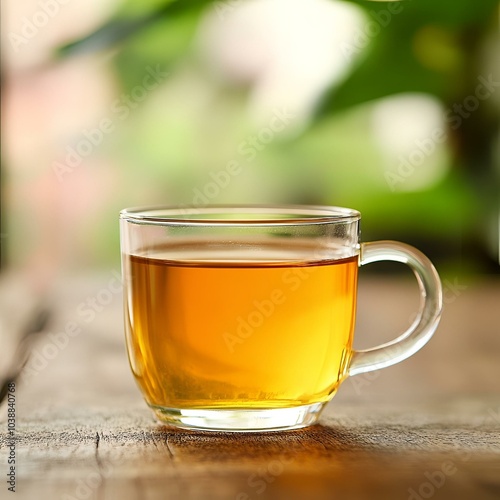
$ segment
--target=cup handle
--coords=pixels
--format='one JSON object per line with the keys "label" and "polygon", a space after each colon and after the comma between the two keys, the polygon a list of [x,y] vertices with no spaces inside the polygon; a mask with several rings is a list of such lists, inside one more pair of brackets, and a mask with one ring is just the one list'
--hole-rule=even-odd
{"label": "cup handle", "polygon": [[405,263],[413,270],[418,282],[422,298],[419,315],[407,331],[392,341],[367,350],[353,351],[348,371],[349,376],[355,375],[384,368],[400,362],[411,356],[423,347],[431,338],[438,325],[442,310],[442,286],[437,271],[429,259],[420,251],[409,245],[393,241],[377,241],[379,242],[362,243],[360,250],[360,266],[374,262],[386,260]]}

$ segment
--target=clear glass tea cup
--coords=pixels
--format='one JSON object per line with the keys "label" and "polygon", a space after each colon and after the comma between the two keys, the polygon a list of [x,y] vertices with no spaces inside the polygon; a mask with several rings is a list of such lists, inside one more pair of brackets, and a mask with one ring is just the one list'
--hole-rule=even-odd
{"label": "clear glass tea cup", "polygon": [[[442,308],[442,288],[437,272],[427,257],[411,246],[393,241],[360,243],[360,212],[347,208],[315,206],[213,206],[204,208],[166,207],[126,209],[120,213],[122,258],[125,288],[125,325],[128,354],[132,371],[147,402],[162,422],[185,428],[232,431],[256,431],[294,429],[316,423],[322,410],[347,377],[387,367],[408,358],[424,346],[437,328]],[[353,349],[357,293],[358,267],[382,260],[404,262],[413,270],[420,288],[422,300],[419,316],[408,330],[391,342],[362,352]]]}

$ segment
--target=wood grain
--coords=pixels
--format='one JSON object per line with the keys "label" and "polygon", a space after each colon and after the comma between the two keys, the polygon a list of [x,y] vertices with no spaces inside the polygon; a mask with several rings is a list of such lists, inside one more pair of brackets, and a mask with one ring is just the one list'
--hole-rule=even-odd
{"label": "wood grain", "polygon": [[[34,349],[40,353],[72,320],[82,329],[41,368],[18,382],[16,389],[16,422],[17,490],[13,495],[1,484],[0,498],[39,499],[234,499],[358,499],[383,500],[419,498],[489,500],[500,498],[500,346],[498,314],[500,287],[496,281],[471,285],[447,305],[442,324],[431,344],[412,359],[372,376],[346,382],[322,416],[320,425],[296,431],[249,434],[194,432],[169,428],[156,422],[137,391],[127,366],[121,323],[121,297],[117,296],[88,323],[77,313],[80,304],[107,286],[109,275],[99,279],[75,281],[59,289],[55,323]],[[375,280],[362,283],[358,324],[365,346],[388,339],[408,324],[415,306],[412,283]],[[6,471],[7,433],[5,405],[0,408],[0,471]]]}

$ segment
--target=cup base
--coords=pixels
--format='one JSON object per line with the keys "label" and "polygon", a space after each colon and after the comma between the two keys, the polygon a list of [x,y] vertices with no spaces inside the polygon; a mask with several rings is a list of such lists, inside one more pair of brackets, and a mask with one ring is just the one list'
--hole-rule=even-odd
{"label": "cup base", "polygon": [[165,423],[179,428],[210,431],[239,432],[259,432],[287,430],[301,428],[315,424],[318,420],[325,403],[312,404],[290,408],[262,409],[182,409],[151,406],[158,419]]}

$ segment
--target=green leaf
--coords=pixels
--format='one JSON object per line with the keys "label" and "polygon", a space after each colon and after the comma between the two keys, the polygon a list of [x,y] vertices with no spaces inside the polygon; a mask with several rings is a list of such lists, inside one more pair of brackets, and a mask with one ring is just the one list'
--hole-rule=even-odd
{"label": "green leaf", "polygon": [[196,30],[198,20],[196,14],[189,11],[184,13],[179,13],[175,16],[171,15],[162,18],[146,30],[139,32],[123,46],[114,59],[124,91],[129,91],[139,83],[144,74],[145,68],[149,66],[154,67],[160,65],[163,70],[168,70],[179,60],[186,57],[190,43]]}
{"label": "green leaf", "polygon": [[[178,0],[148,0],[142,3],[134,0],[128,0],[116,14],[115,17],[87,36],[59,48],[56,53],[56,57],[63,58],[86,52],[93,52],[106,49],[131,38],[138,34],[151,28],[159,21],[168,17],[174,17],[187,11],[198,12],[202,6],[206,5],[206,0],[191,0],[190,2]],[[163,36],[168,37],[170,33],[166,32]]]}
{"label": "green leaf", "polygon": [[[142,16],[147,15],[162,9],[178,0],[139,0],[141,1],[133,0],[125,0],[121,5],[117,13],[118,16],[132,18],[138,16]],[[190,3],[184,1],[183,4]]]}
{"label": "green leaf", "polygon": [[89,52],[96,52],[110,47],[136,34],[158,21],[163,16],[163,10],[137,19],[126,20],[118,19],[109,22],[91,34],[79,40],[70,43],[59,48],[56,53],[57,58],[63,58]]}

